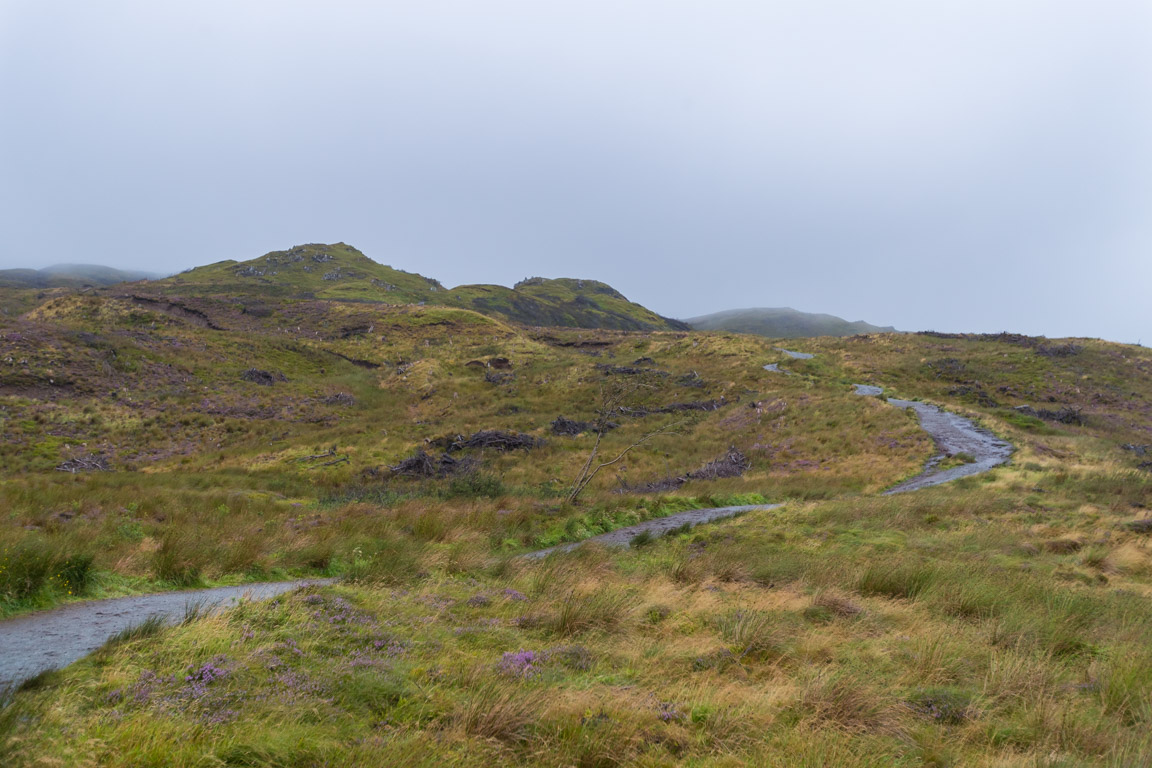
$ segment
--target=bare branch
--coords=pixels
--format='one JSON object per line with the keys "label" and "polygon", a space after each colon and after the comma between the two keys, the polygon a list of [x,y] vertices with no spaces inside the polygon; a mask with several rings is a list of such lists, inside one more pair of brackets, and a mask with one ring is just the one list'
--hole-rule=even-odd
{"label": "bare branch", "polygon": [[594,450],[585,466],[585,471],[577,481],[566,501],[572,502],[592,480],[601,469],[615,464],[621,460],[632,450],[652,438],[662,434],[676,434],[674,429],[685,422],[679,421],[649,432],[620,452],[614,459],[600,464],[588,474],[587,469],[591,463],[595,454]]}

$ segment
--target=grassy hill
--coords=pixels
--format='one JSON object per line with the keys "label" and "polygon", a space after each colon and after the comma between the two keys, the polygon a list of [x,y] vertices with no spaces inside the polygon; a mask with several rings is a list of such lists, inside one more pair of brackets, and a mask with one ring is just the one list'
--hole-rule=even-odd
{"label": "grassy hill", "polygon": [[829,336],[848,336],[862,334],[895,332],[894,328],[877,326],[861,321],[850,322],[832,315],[801,312],[790,308],[758,308],[730,310],[692,318],[684,321],[695,330],[716,330],[755,334],[772,338],[795,338]]}
{"label": "grassy hill", "polygon": [[257,301],[272,299],[323,299],[408,304],[422,303],[470,309],[522,325],[557,326],[627,330],[687,330],[684,324],[660,316],[628,300],[607,285],[594,281],[534,278],[511,288],[493,285],[465,285],[447,291],[439,281],[379,264],[350,246],[340,243],[332,245],[312,244],[270,253],[247,262],[226,261],[190,270],[149,287],[169,295],[215,296],[230,295]]}
{"label": "grassy hill", "polygon": [[[1152,544],[1152,351],[1094,340],[935,334],[884,334],[803,341],[811,360],[793,360],[772,347],[779,341],[728,332],[531,329],[470,308],[319,296],[310,253],[290,262],[214,266],[164,292],[54,292],[20,315],[0,315],[0,613],[14,615],[72,600],[300,575],[336,575],[341,583],[169,627],[148,624],[71,667],[30,681],[0,713],[2,765],[560,765],[1143,766],[1152,750]],[[925,398],[973,418],[1018,447],[1010,465],[902,497],[878,493],[917,471],[936,449],[909,413],[852,393],[852,382],[880,383],[894,396]],[[769,501],[786,506],[611,551],[590,547],[536,563],[515,555],[687,508]],[[513,292],[547,301],[622,300],[598,284],[545,281]],[[567,492],[594,449],[605,463],[628,450],[573,501]],[[694,472],[736,449],[748,461],[742,474],[707,477]],[[424,278],[397,272],[387,293],[441,294]],[[592,423],[604,414],[617,426],[602,435],[552,427],[557,417]],[[288,275],[287,297],[267,294],[258,281]],[[371,264],[348,259],[335,267],[386,280]]]}

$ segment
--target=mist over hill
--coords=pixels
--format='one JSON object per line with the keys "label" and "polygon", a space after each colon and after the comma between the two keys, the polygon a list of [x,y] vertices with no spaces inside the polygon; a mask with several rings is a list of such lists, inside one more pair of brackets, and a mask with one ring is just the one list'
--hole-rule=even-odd
{"label": "mist over hill", "polygon": [[754,334],[774,338],[797,338],[827,336],[849,336],[859,334],[895,332],[896,328],[889,326],[878,326],[862,321],[848,321],[830,314],[808,313],[789,308],[751,308],[729,310],[691,318],[684,321],[695,330],[720,330]]}

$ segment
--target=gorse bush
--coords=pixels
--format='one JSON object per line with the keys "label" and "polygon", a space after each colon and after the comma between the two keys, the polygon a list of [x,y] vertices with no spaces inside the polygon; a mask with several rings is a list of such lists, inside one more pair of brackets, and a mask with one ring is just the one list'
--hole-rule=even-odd
{"label": "gorse bush", "polygon": [[0,549],[0,606],[29,600],[47,593],[58,593],[61,597],[80,596],[86,593],[91,583],[94,570],[94,556],[86,553],[61,554],[53,551],[47,543],[37,538],[28,538]]}
{"label": "gorse bush", "polygon": [[92,579],[95,559],[93,555],[87,553],[70,555],[61,562],[57,570],[61,586],[73,595],[82,595],[88,588]]}

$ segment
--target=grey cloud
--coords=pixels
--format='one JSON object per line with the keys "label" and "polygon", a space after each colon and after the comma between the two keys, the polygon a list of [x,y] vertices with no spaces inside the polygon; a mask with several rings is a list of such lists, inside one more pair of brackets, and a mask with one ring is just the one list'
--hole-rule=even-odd
{"label": "grey cloud", "polygon": [[1144,298],[1152,284],[1152,7],[1141,1],[1064,2],[1049,0],[726,2],[308,2],[90,3],[41,0],[0,5],[0,216],[5,234],[0,266],[35,266],[69,260],[172,271],[223,258],[248,258],[299,242],[345,240],[378,260],[453,282],[512,282],[529,274],[597,277],[663,314],[689,316],[729,307],[788,305],[903,327],[1152,339]]}

